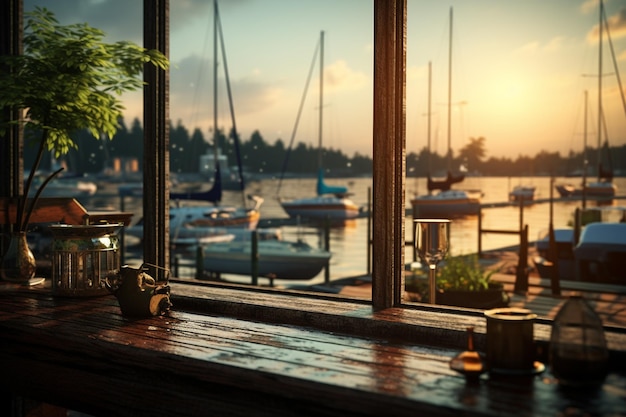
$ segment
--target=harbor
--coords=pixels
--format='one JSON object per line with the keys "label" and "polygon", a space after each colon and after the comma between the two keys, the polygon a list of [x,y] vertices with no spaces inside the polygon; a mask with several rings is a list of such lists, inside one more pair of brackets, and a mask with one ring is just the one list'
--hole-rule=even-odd
{"label": "harbor", "polygon": [[[512,233],[479,233],[479,229],[517,231],[527,224],[529,242],[534,242],[548,229],[550,222],[550,177],[515,179],[496,177],[470,177],[465,180],[468,187],[484,189],[483,204],[480,216],[471,216],[452,220],[451,228],[450,255],[458,255],[488,251],[519,245],[519,236]],[[368,196],[371,191],[371,180],[367,178],[334,179],[338,183],[350,184],[353,201],[365,209],[363,215],[347,222],[341,227],[329,227],[328,245],[332,254],[328,272],[330,281],[355,276],[368,275],[368,230],[371,220],[367,214]],[[260,209],[259,230],[278,228],[283,239],[290,240],[302,239],[314,247],[324,247],[326,238],[323,232],[323,224],[308,224],[305,220],[289,218],[272,195],[275,191],[277,179],[260,180],[249,183],[249,193],[265,197]],[[134,213],[132,223],[137,222],[141,217],[141,199],[125,197],[122,206],[120,197],[114,194],[115,188],[109,188],[83,204],[94,208],[106,206],[113,209],[121,208]],[[552,221],[555,228],[572,226],[575,209],[581,207],[581,200],[574,198],[559,198],[554,191],[553,217]],[[518,181],[531,182],[537,186],[535,203],[521,208],[518,204],[508,201],[508,192]],[[307,195],[315,186],[315,179],[311,178],[286,179],[283,186],[285,194],[295,198]],[[195,277],[195,250],[187,248],[172,251],[172,259],[178,258],[182,267],[191,265],[191,269],[181,269],[182,277]],[[405,226],[405,240],[412,240],[412,214],[409,202],[411,195],[418,191],[423,192],[424,185],[418,180],[410,179],[407,183],[407,206]],[[139,240],[129,238],[126,245],[129,259],[140,259],[141,246]],[[238,193],[224,192],[224,205],[237,204],[239,197]],[[324,271],[305,284],[312,285],[324,283],[326,278]],[[611,205],[601,206],[609,213],[612,207],[619,207],[623,200],[617,197]],[[413,261],[413,250],[407,245],[405,252],[406,263]],[[622,189],[626,189],[626,178],[616,178],[616,184]],[[250,278],[228,277],[235,282],[250,283]],[[276,280],[275,285],[284,287],[290,285],[289,281]],[[614,214],[610,221],[619,221],[619,214]],[[268,281],[260,278],[261,285],[267,285]],[[590,201],[587,206],[596,207],[595,203]]]}

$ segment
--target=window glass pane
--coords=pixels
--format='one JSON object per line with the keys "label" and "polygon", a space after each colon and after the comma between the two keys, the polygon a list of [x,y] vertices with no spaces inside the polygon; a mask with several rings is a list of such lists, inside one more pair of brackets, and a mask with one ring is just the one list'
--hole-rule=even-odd
{"label": "window glass pane", "polygon": [[[173,193],[170,234],[181,277],[195,277],[197,239],[223,240],[229,238],[245,240],[244,248],[232,246],[226,249],[233,257],[236,250],[249,250],[250,234],[221,226],[230,226],[233,208],[240,212],[255,205],[247,196],[260,196],[259,240],[276,235],[289,242],[303,241],[315,249],[328,245],[331,256],[328,273],[329,281],[368,274],[366,202],[371,185],[372,119],[373,3],[356,0],[295,2],[284,0],[246,2],[218,1],[219,20],[212,1],[170,2],[170,115],[172,122],[170,134],[170,162]],[[142,261],[142,138],[142,94],[124,95],[124,125],[113,142],[96,142],[87,135],[80,145],[76,160],[108,160],[108,165],[84,169],[98,185],[96,196],[79,198],[88,210],[108,206],[134,212],[133,225],[125,231],[125,262],[137,267]],[[142,2],[132,2],[119,7],[115,1],[94,2],[25,2],[26,12],[41,3],[54,12],[61,23],[85,22],[106,32],[108,41],[129,40],[142,44]],[[324,218],[314,223],[302,217],[290,217],[277,198],[288,201],[315,197],[317,176],[321,165],[327,186],[346,186],[357,217],[341,224],[331,222],[326,240]],[[265,257],[260,257],[260,274],[297,279],[276,279],[272,284],[284,287],[322,285],[326,279],[324,268],[310,274],[293,268],[310,262],[310,257],[294,259],[281,247],[278,264],[265,269]],[[223,192],[217,203],[181,200],[185,194],[210,190],[215,174],[215,135]],[[235,126],[245,183],[244,192],[239,191],[237,147],[231,135]],[[234,282],[251,283],[250,275],[221,274],[221,278]],[[261,251],[276,250],[265,242],[258,243]],[[245,261],[232,261],[238,269],[242,262],[249,264],[250,255],[244,255]],[[258,285],[269,285],[270,279],[259,277]],[[323,83],[319,83],[321,60],[323,56]],[[228,270],[229,266],[211,264],[216,270]],[[182,211],[190,206],[204,208],[190,212]],[[323,52],[319,49],[323,32]]]}
{"label": "window glass pane", "polygon": [[[573,227],[575,209],[585,204],[589,208],[602,206],[604,220],[618,221],[623,211],[617,210],[618,201],[588,197],[586,203],[579,199],[555,202],[552,211],[548,202],[549,196],[560,197],[556,186],[571,183],[580,189],[585,157],[588,161],[586,182],[597,180],[598,162],[607,164],[607,156],[597,150],[598,130],[609,139],[613,156],[623,141],[618,132],[626,123],[620,98],[609,93],[619,90],[616,74],[606,75],[615,69],[605,29],[603,49],[602,105],[607,113],[606,126],[599,128],[598,108],[599,70],[598,3],[584,4],[536,1],[509,3],[487,0],[476,1],[428,2],[408,0],[407,34],[407,207],[419,207],[418,217],[452,217],[449,258],[484,251],[483,265],[502,261],[500,271],[508,275],[508,291],[513,289],[521,240],[520,234],[492,232],[518,232],[528,225],[529,252],[527,265],[531,276],[549,279],[550,275],[533,261],[537,251],[533,242],[544,237],[551,220],[557,231]],[[429,196],[428,175],[436,181],[465,176],[461,182],[446,183],[456,195],[434,188]],[[533,190],[534,201],[510,202],[515,186],[526,186]],[[568,259],[562,259],[560,267],[569,270],[569,280],[574,280],[573,250],[570,244]],[[619,15],[621,6],[605,2],[605,13],[609,22]],[[462,196],[463,191],[477,191],[478,202],[483,205],[481,223],[471,194]],[[618,36],[617,26],[608,23],[614,45],[625,43]],[[412,223],[409,215],[406,221],[407,240],[412,239]],[[585,91],[589,92],[587,126],[585,122]],[[626,185],[620,177],[612,181],[620,191]],[[412,260],[412,250],[407,250],[407,261]],[[619,117],[609,118],[608,113],[620,113]],[[446,285],[440,272],[440,288]],[[584,139],[588,147],[584,154]],[[565,178],[574,173],[575,178]]]}
{"label": "window glass pane", "polygon": [[[258,278],[258,284],[293,288],[323,284],[327,278],[320,266],[303,267],[316,262],[312,254],[266,242],[277,234],[282,240],[293,243],[301,241],[316,249],[328,245],[331,255],[328,274],[329,281],[367,274],[367,221],[366,216],[330,225],[326,240],[323,215],[316,221],[289,215],[279,199],[287,202],[316,197],[317,171],[322,164],[328,186],[346,186],[357,210],[366,206],[371,179],[372,66],[372,3],[359,1],[311,1],[297,2],[275,1],[219,2],[217,20],[212,2],[171,3],[171,115],[174,125],[172,132],[171,172],[180,182],[174,185],[175,191],[187,189],[208,190],[215,172],[215,131],[223,189],[221,205],[234,208],[250,207],[254,204],[242,196],[251,194],[261,197],[259,228],[259,274],[278,279]],[[228,230],[244,244],[224,243],[206,246],[205,261],[208,269],[219,272],[223,280],[251,284],[250,235]],[[245,191],[238,190],[238,160],[236,144],[232,137],[233,125],[239,138],[239,153],[244,171]],[[172,220],[171,234],[174,239],[188,234],[189,228]],[[193,258],[195,252],[181,250],[176,252],[182,262]],[[180,275],[194,276],[195,272],[180,269]],[[320,56],[323,60],[323,80],[320,84]],[[182,206],[207,204],[183,201]],[[320,143],[325,152],[320,156]],[[242,270],[244,275],[231,274]]]}

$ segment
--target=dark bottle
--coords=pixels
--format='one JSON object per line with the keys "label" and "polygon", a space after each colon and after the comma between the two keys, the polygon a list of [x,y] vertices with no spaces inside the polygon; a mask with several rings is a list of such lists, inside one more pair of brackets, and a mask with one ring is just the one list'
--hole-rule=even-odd
{"label": "dark bottle", "polygon": [[553,323],[550,342],[550,361],[553,375],[564,385],[596,385],[602,383],[608,371],[608,362],[609,356],[607,344],[601,320],[588,303],[580,296],[572,296],[565,303],[558,312]]}

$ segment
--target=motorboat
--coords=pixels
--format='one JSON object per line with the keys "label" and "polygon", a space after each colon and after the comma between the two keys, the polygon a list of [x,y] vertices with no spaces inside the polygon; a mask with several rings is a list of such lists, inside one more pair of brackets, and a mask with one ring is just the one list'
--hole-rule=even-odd
{"label": "motorboat", "polygon": [[[256,229],[260,218],[260,214],[257,208],[249,209],[234,207],[196,205],[194,206],[179,206],[170,208],[170,242],[174,245],[185,245],[205,243],[213,243],[226,240],[235,240],[248,234],[252,230]],[[125,228],[126,235],[142,239],[144,234],[143,227],[144,221],[142,217],[138,222]]]}
{"label": "motorboat", "polygon": [[526,185],[516,185],[509,193],[509,197],[510,201],[515,202],[519,202],[521,201],[526,202],[530,202],[534,201],[534,197],[536,189],[536,186]]}
{"label": "motorboat", "polygon": [[533,262],[541,278],[552,278],[552,273],[555,262],[558,266],[558,278],[564,280],[569,280],[573,279],[574,271],[574,259],[573,250],[575,242],[575,232],[573,228],[559,228],[554,230],[555,253],[557,260],[552,259],[553,257],[550,253],[550,237],[548,231],[542,232],[540,239],[537,240],[535,246],[538,254],[533,258]]}
{"label": "motorboat", "polygon": [[549,233],[544,231],[536,243],[537,255],[532,259],[541,278],[551,278],[555,260],[558,265],[558,279],[592,282],[619,284],[626,285],[626,237],[626,207],[612,207],[610,208],[591,208],[579,213],[581,227],[580,238],[576,240],[576,232],[574,228],[568,227],[554,229],[555,255],[550,255]]}
{"label": "motorboat", "polygon": [[[40,196],[47,197],[63,197],[76,198],[93,196],[96,192],[98,187],[94,182],[85,179],[81,177],[70,176],[64,177],[55,178],[45,185]],[[45,182],[45,175],[41,174],[37,174],[33,177],[33,181],[29,195],[33,196],[40,187]]]}
{"label": "motorboat", "polygon": [[589,282],[611,284],[626,285],[626,223],[591,223],[584,228],[581,234],[580,239],[573,251],[575,266],[575,280]]}
{"label": "motorboat", "polygon": [[614,198],[618,189],[612,181],[599,180],[601,181],[593,181],[588,183],[583,187],[578,187],[572,184],[562,184],[556,185],[556,189],[561,197],[581,197],[583,194],[590,198]]}
{"label": "motorboat", "polygon": [[411,202],[414,217],[452,218],[475,215],[480,212],[480,191],[474,190],[448,190],[433,194],[417,196],[412,199]]}
{"label": "motorboat", "polygon": [[[257,240],[257,267],[258,275],[274,279],[297,280],[308,280],[314,278],[329,262],[331,255],[329,251],[313,247],[307,243],[300,240],[296,241],[276,240]],[[253,271],[252,254],[252,241],[248,240],[209,244],[203,247],[203,259],[205,271],[211,273],[224,273],[251,276]]]}

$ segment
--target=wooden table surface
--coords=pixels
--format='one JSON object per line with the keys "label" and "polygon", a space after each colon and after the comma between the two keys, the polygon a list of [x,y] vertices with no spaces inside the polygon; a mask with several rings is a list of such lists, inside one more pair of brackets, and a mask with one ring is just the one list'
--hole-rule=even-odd
{"label": "wooden table surface", "polygon": [[[226,316],[209,307],[205,312],[188,308],[184,296],[197,288],[173,285],[174,308],[165,316],[132,320],[122,317],[116,299],[111,296],[92,298],[57,298],[47,291],[0,284],[0,316],[2,384],[5,391],[97,415],[136,416],[270,415],[327,416],[377,415],[398,416],[487,416],[626,415],[626,377],[622,367],[608,375],[603,386],[596,389],[566,390],[547,371],[537,376],[509,377],[483,375],[477,384],[467,384],[462,376],[449,369],[449,360],[460,351],[453,348],[359,336],[322,330],[312,326],[280,324],[261,319],[270,307],[258,306],[258,319]],[[207,288],[202,295],[210,307],[238,294],[231,290]],[[342,303],[345,316],[376,315],[361,304]],[[429,312],[418,312],[427,322]],[[176,292],[184,295],[177,301]]]}

